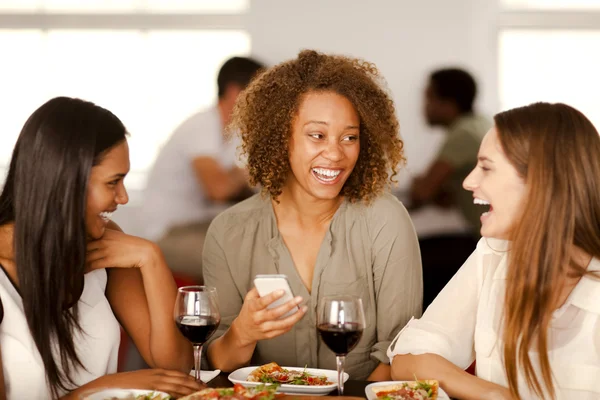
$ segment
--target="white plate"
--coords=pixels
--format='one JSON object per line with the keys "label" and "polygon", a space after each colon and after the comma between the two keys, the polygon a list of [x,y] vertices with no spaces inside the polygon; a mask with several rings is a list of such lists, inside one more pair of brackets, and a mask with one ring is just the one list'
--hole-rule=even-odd
{"label": "white plate", "polygon": [[[277,391],[281,393],[294,394],[321,395],[326,395],[337,388],[337,371],[332,370],[290,367],[281,367],[285,369],[301,371],[305,370],[310,374],[318,376],[326,376],[328,380],[333,383],[330,385],[316,386],[312,386],[285,384],[280,385]],[[259,366],[251,366],[238,369],[230,374],[227,378],[233,383],[238,383],[246,387],[253,387],[263,384],[259,382],[251,382],[247,381],[247,378],[251,372],[255,370]],[[344,383],[348,380],[349,376],[348,374],[344,372]]]}
{"label": "white plate", "polygon": [[[399,384],[410,381],[385,381],[383,382],[378,382],[369,384],[365,388],[365,393],[368,400],[376,400],[377,398],[375,394],[371,389],[378,386],[384,386],[396,384]],[[438,400],[450,400],[450,399],[446,392],[440,387],[438,393]]]}
{"label": "white plate", "polygon": [[113,398],[121,399],[125,399],[132,396],[147,395],[152,394],[156,395],[160,395],[160,399],[171,399],[170,395],[166,393],[158,391],[147,390],[131,389],[111,389],[105,389],[93,392],[88,395],[84,395],[83,400],[109,400]]}

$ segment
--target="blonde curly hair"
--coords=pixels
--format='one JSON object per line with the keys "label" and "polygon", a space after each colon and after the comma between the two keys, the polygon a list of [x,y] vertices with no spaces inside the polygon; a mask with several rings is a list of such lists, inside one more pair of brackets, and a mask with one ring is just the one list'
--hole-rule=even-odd
{"label": "blonde curly hair", "polygon": [[238,98],[228,130],[232,132],[238,132],[242,140],[242,153],[246,156],[251,185],[261,185],[263,193],[276,200],[281,193],[291,169],[289,161],[289,142],[292,132],[292,122],[297,115],[299,106],[304,95],[309,92],[320,91],[332,91],[347,98],[353,105],[360,119],[360,153],[354,169],[340,193],[352,202],[361,201],[369,202],[379,195],[393,181],[399,166],[405,163],[402,141],[399,136],[399,126],[392,99],[384,88],[383,80],[374,65],[359,59],[324,54],[310,50],[304,50],[294,59],[270,68],[255,78]]}

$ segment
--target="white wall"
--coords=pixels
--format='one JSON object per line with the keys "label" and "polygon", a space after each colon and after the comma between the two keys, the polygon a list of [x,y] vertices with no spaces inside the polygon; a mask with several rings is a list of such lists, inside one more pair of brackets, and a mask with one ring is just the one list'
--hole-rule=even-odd
{"label": "white wall", "polygon": [[[275,63],[294,57],[300,49],[309,48],[359,57],[375,63],[386,79],[396,104],[403,138],[406,144],[409,172],[420,173],[433,157],[441,139],[440,134],[427,127],[422,116],[422,93],[429,71],[440,66],[454,65],[466,68],[476,76],[480,84],[479,109],[490,114],[497,112],[496,43],[496,0],[490,0],[319,0],[253,0],[246,23],[252,40],[252,53],[267,63]],[[403,178],[400,186],[405,186],[409,180]]]}

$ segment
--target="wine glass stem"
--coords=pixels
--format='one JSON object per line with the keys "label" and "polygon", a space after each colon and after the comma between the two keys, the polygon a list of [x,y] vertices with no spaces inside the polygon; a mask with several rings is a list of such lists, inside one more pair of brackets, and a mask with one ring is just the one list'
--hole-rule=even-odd
{"label": "wine glass stem", "polygon": [[202,345],[200,345],[194,344],[194,361],[195,379],[197,382],[201,382],[201,361],[202,349]]}
{"label": "wine glass stem", "polygon": [[344,380],[343,378],[344,372],[345,356],[336,356],[337,371],[338,377],[338,395],[341,396],[343,395],[344,385]]}

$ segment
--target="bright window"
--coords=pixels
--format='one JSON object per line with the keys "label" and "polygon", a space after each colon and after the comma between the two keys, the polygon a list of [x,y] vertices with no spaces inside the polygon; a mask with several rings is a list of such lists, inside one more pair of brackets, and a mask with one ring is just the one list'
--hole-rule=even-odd
{"label": "bright window", "polygon": [[600,23],[600,0],[500,0],[501,9],[499,19],[498,53],[499,89],[501,108],[506,109],[538,101],[561,102],[569,104],[584,113],[600,131],[600,108],[597,94],[600,90],[600,81],[597,76],[600,69]]}
{"label": "bright window", "polygon": [[598,98],[600,91],[600,80],[597,75],[600,70],[600,51],[591,51],[591,49],[600,49],[600,31],[507,30],[501,33],[499,44],[500,97],[502,110],[538,101],[564,102],[578,109],[591,119],[597,129],[600,129],[600,102]]}
{"label": "bright window", "polygon": [[600,9],[600,0],[501,0],[502,7],[518,9],[541,10],[562,10],[567,9],[571,10],[592,9]]}
{"label": "bright window", "polygon": [[139,11],[146,12],[188,12],[211,13],[239,13],[247,10],[249,6],[249,0],[0,0],[0,10],[13,12],[17,11],[36,12],[79,13],[133,12]]}
{"label": "bright window", "polygon": [[[126,125],[130,133],[131,173],[127,180],[128,188],[134,191],[144,188],[146,174],[162,145],[179,123],[195,111],[205,109],[215,103],[217,94],[216,77],[220,65],[228,58],[235,55],[248,55],[250,51],[250,36],[235,23],[229,28],[221,26],[230,20],[214,13],[244,13],[248,0],[4,0],[0,0],[0,15],[13,12],[18,15],[45,14],[44,20],[51,23],[51,29],[2,29],[0,17],[0,48],[2,52],[3,64],[0,76],[0,107],[4,111],[0,123],[0,187],[17,137],[27,117],[38,107],[50,98],[61,95],[77,97],[92,101],[114,112]],[[93,21],[96,16],[87,11],[114,12],[122,18],[118,29],[60,29],[61,19],[45,12],[59,10],[73,14],[77,19]],[[191,10],[192,14],[181,14],[183,19],[194,15],[203,16],[211,27],[177,28],[177,12]],[[175,14],[175,19],[169,19],[168,26],[148,27],[148,21],[141,10]],[[212,27],[210,17],[218,19],[219,30]]]}

